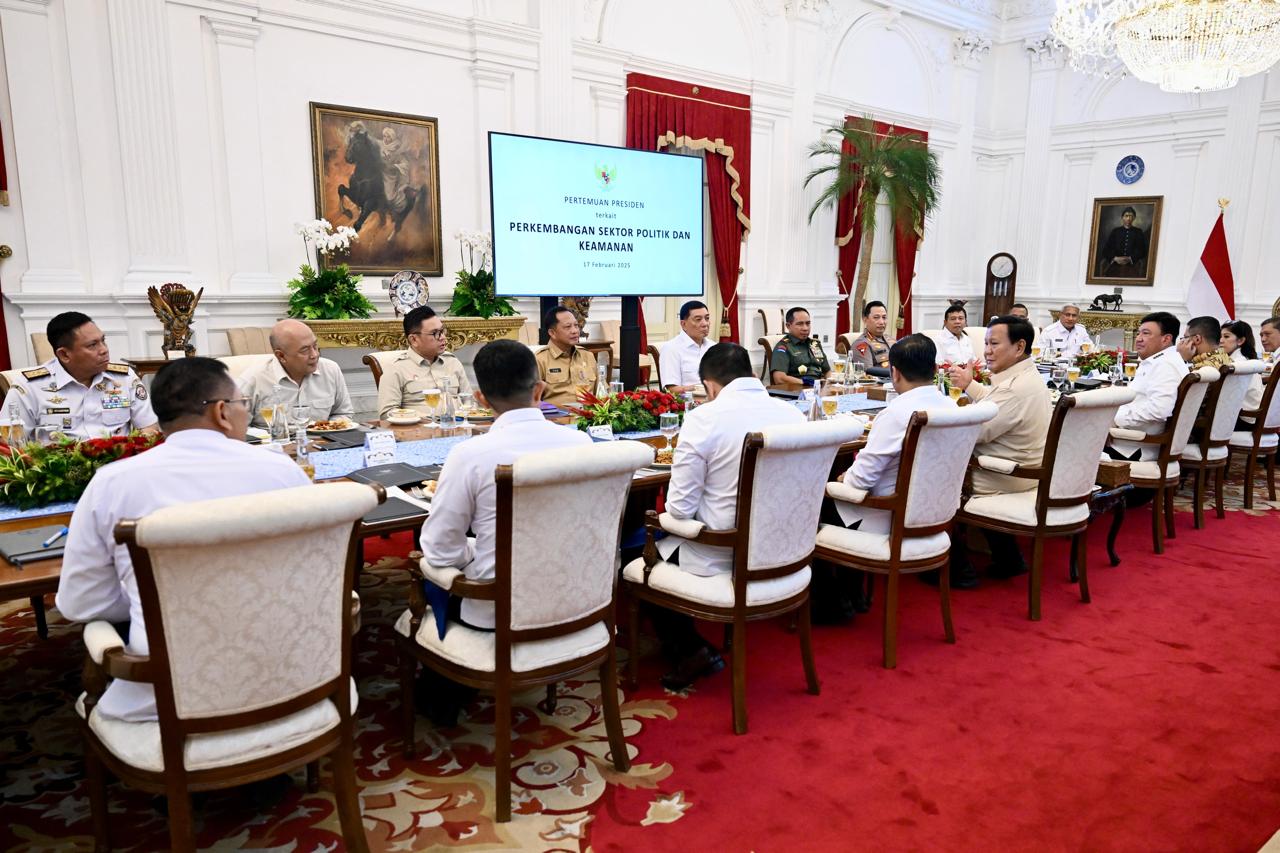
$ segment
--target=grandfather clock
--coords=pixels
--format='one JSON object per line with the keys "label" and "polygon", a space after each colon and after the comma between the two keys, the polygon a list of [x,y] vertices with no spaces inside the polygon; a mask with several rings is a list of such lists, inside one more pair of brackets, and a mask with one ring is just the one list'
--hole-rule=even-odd
{"label": "grandfather clock", "polygon": [[1017,266],[1016,260],[1011,254],[1001,252],[992,256],[986,266],[985,294],[981,324],[985,325],[993,316],[1003,316],[1009,313],[1015,301]]}

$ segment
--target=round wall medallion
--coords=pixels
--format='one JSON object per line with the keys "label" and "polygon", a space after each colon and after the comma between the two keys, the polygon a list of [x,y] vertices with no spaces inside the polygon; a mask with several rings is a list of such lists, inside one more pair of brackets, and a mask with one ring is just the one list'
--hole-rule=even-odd
{"label": "round wall medallion", "polygon": [[1134,184],[1141,179],[1145,171],[1145,164],[1141,157],[1134,155],[1128,155],[1119,161],[1116,168],[1116,177],[1119,182],[1126,185]]}

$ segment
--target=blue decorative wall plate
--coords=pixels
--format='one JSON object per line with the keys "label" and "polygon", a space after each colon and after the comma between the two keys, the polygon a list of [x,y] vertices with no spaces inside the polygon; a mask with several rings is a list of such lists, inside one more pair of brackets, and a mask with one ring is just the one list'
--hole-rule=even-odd
{"label": "blue decorative wall plate", "polygon": [[1145,164],[1141,157],[1134,155],[1128,155],[1119,161],[1116,168],[1116,177],[1119,182],[1126,185],[1132,185],[1141,179],[1145,170]]}

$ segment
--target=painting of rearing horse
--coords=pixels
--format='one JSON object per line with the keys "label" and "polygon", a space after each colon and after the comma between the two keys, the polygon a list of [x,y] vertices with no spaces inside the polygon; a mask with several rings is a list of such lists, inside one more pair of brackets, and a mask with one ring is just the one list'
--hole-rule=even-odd
{"label": "painting of rearing horse", "polygon": [[311,103],[311,117],[316,209],[317,216],[337,225],[349,225],[360,234],[346,259],[353,272],[370,275],[390,275],[402,269],[412,269],[427,275],[443,275],[442,267],[437,120],[433,118],[324,104]]}

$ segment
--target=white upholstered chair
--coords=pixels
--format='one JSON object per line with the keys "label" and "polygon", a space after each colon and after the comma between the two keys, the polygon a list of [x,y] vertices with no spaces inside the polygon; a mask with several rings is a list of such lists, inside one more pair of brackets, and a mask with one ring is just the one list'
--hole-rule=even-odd
{"label": "white upholstered chair", "polygon": [[1277,447],[1280,441],[1280,367],[1273,367],[1265,381],[1264,392],[1257,410],[1241,413],[1254,419],[1255,423],[1253,430],[1233,432],[1228,445],[1231,456],[1240,455],[1245,457],[1244,473],[1244,508],[1253,509],[1254,482],[1258,460],[1265,461],[1270,501],[1275,501],[1277,497],[1275,478]]}
{"label": "white upholstered chair", "polygon": [[270,328],[264,327],[232,327],[226,329],[229,351],[233,356],[246,355],[269,354],[273,351],[269,340]]}
{"label": "white upholstered chair", "polygon": [[375,383],[375,389],[379,387],[382,376],[394,360],[404,353],[404,349],[390,351],[381,351],[369,353],[362,357],[362,363],[369,367]]}
{"label": "white upholstered chair", "polygon": [[[743,734],[748,729],[745,699],[746,623],[798,610],[801,652],[810,694],[819,691],[810,640],[809,589],[813,540],[804,534],[817,528],[824,485],[839,447],[861,436],[864,422],[856,418],[778,426],[748,434],[744,439],[734,527],[727,530],[709,530],[702,522],[647,513],[645,554],[624,567],[623,576],[630,617],[630,681],[634,687],[638,674],[637,634],[641,599],[697,618],[732,625],[732,680],[734,733]],[[679,539],[732,548],[732,572],[703,577],[694,575],[658,558],[653,536],[659,530]]]}
{"label": "white upholstered chair", "polygon": [[33,348],[33,356],[36,364],[42,364],[54,358],[54,350],[48,339],[47,334],[43,332],[33,332],[30,336]]}
{"label": "white upholstered chair", "polygon": [[1154,553],[1163,554],[1165,536],[1170,539],[1175,538],[1173,498],[1181,476],[1180,460],[1209,386],[1219,378],[1219,371],[1209,366],[1189,373],[1180,383],[1175,400],[1174,408],[1162,432],[1150,435],[1136,430],[1112,427],[1109,434],[1112,438],[1155,445],[1157,456],[1154,460],[1130,462],[1130,480],[1135,487],[1150,489],[1155,492],[1152,504],[1153,527],[1152,531]]}
{"label": "white upholstered chair", "polygon": [[974,462],[977,467],[1010,476],[1040,481],[1034,490],[969,497],[956,517],[957,523],[1033,539],[1033,557],[1029,575],[1028,613],[1031,620],[1040,620],[1044,541],[1052,537],[1074,537],[1081,601],[1090,602],[1086,561],[1089,502],[1096,480],[1099,461],[1118,408],[1134,400],[1134,392],[1126,386],[1063,395],[1057,402],[1047,435],[1043,460],[1039,466],[1022,466],[1012,461],[991,456],[979,456]]}
{"label": "white upholstered chair", "polygon": [[[610,375],[618,375],[621,369],[620,360],[620,352],[621,320],[616,320],[599,320],[601,339],[611,341],[611,348]],[[649,369],[648,382],[656,387],[660,387],[657,383],[658,362],[654,345],[650,344],[645,352],[641,353],[638,357],[638,368],[643,378],[645,369]]]}
{"label": "white upholstered chair", "polygon": [[1221,370],[1221,378],[1215,383],[1207,394],[1200,426],[1201,434],[1198,442],[1189,442],[1183,452],[1181,462],[1182,467],[1194,471],[1194,523],[1197,530],[1205,526],[1203,505],[1208,479],[1212,473],[1215,483],[1215,511],[1218,518],[1224,518],[1224,480],[1229,458],[1228,446],[1243,406],[1244,399],[1252,379],[1263,371],[1265,365],[1259,359],[1225,365]]}
{"label": "white upholstered chair", "polygon": [[956,642],[950,610],[948,559],[950,550],[949,529],[960,503],[965,471],[983,423],[997,415],[997,405],[987,401],[968,406],[915,412],[909,423],[904,438],[895,490],[891,495],[875,496],[839,481],[826,483],[826,493],[833,499],[889,513],[889,533],[878,533],[832,524],[821,524],[817,535],[815,557],[846,567],[886,576],[883,629],[883,666],[895,668],[899,575],[941,569],[939,587],[946,642]]}
{"label": "white upholstered chair", "polygon": [[[337,806],[347,849],[366,850],[353,764],[355,685],[351,676],[352,590],[355,573],[355,536],[362,517],[386,496],[381,487],[342,483],[308,486],[171,506],[116,526],[115,540],[128,546],[136,577],[150,650],[147,657],[125,654],[122,640],[109,622],[94,622],[85,627],[87,691],[76,704],[86,742],[86,768],[96,841],[100,849],[108,847],[105,769],[131,786],[167,796],[171,850],[195,849],[189,792],[240,785],[286,772],[330,754]],[[95,707],[103,676],[154,684],[158,722],[128,722],[100,715]]]}
{"label": "white upholstered chair", "polygon": [[[629,769],[617,697],[615,644],[616,565],[623,508],[635,471],[653,461],[653,448],[638,442],[620,441],[529,453],[495,470],[497,519],[495,577],[485,582],[466,580],[458,568],[423,565],[413,570],[409,607],[395,624],[399,652],[405,752],[410,758],[415,750],[413,680],[419,662],[458,682],[495,693],[496,820],[504,822],[511,818],[510,765],[511,695],[530,686],[552,684],[594,669],[600,673],[603,711],[614,766],[622,773]],[[420,584],[424,578],[461,597],[495,602],[495,632],[480,631],[452,622],[442,640]]]}
{"label": "white upholstered chair", "polygon": [[251,370],[269,362],[276,357],[272,354],[247,354],[239,355],[219,356],[218,360],[225,364],[231,377],[236,380]]}
{"label": "white upholstered chair", "polygon": [[767,334],[759,338],[758,344],[762,349],[764,359],[760,377],[762,382],[766,385],[772,384],[772,380],[770,367],[772,352],[786,334]]}

